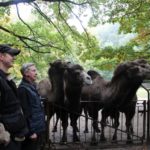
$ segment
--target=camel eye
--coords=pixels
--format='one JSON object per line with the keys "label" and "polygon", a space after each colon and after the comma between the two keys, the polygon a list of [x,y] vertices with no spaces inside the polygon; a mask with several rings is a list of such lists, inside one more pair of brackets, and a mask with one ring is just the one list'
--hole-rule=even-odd
{"label": "camel eye", "polygon": [[80,75],[80,71],[78,69],[76,72],[75,70],[75,75]]}
{"label": "camel eye", "polygon": [[143,65],[140,66],[143,68],[147,67],[143,64]]}

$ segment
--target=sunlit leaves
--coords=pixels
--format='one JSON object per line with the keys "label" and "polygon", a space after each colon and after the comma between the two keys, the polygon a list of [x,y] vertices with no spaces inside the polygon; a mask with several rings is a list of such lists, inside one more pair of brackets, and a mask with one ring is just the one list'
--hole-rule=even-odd
{"label": "sunlit leaves", "polygon": [[[83,0],[76,0],[71,2],[59,1],[43,1],[41,0],[30,3],[34,17],[29,21],[24,21],[24,18],[22,18],[17,22],[11,22],[11,18],[9,16],[9,7],[5,8],[0,8],[0,25],[5,27],[11,32],[5,32],[1,30],[0,43],[10,43],[22,50],[20,57],[17,58],[16,62],[15,67],[19,68],[22,63],[29,62],[36,62],[37,66],[40,73],[40,77],[46,76],[47,74],[48,63],[56,59],[63,59],[68,60],[79,63],[87,69],[104,70],[113,70],[118,63],[128,60],[132,60],[136,58],[148,58],[149,54],[150,36],[150,18],[149,13],[150,9],[150,5],[149,1],[137,0],[91,0],[87,1]],[[133,41],[124,46],[115,48],[110,47],[100,48],[99,42],[93,35],[89,33],[88,28],[91,26],[95,26],[101,23],[105,23],[107,22],[111,23],[120,22],[120,33],[129,33],[136,32],[139,36]],[[134,48],[136,45],[136,51]],[[18,70],[17,75],[18,77]]]}

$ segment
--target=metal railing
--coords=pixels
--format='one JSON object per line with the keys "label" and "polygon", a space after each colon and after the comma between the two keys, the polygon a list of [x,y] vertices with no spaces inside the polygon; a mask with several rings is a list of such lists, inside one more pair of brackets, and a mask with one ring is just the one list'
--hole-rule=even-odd
{"label": "metal railing", "polygon": [[[148,121],[146,122],[148,114],[147,113],[148,106],[147,105],[146,106],[147,102],[146,100],[137,101],[136,110],[136,112],[133,121],[134,132],[132,136],[132,139],[133,143],[142,143],[149,138],[149,130],[146,126],[146,123],[148,126]],[[93,131],[92,122],[93,122],[92,118],[88,117],[88,127],[89,131],[88,133],[84,133],[85,125],[85,120],[86,116],[84,116],[83,111],[78,120],[78,126],[79,130],[78,135],[80,139],[80,147],[86,147],[86,146],[91,144],[91,140],[93,135]],[[47,142],[50,148],[54,146],[56,150],[58,148],[56,148],[60,143],[62,135],[62,127],[60,119],[57,126],[57,132],[52,132],[53,129],[55,125],[56,119],[56,113],[51,119],[50,124],[48,120],[47,121],[47,126],[49,129],[47,135]],[[114,130],[113,123],[113,121],[109,118],[108,118],[106,126],[105,133],[107,140],[107,142],[103,143],[100,140],[100,136],[101,132],[96,134],[97,142],[98,140],[97,146],[102,146],[106,147],[112,145],[112,138]],[[120,144],[126,144],[126,138],[127,134],[125,124],[125,117],[123,113],[120,113],[120,117],[119,120],[120,124],[118,130],[118,137],[116,146]],[[69,124],[67,131],[68,140],[66,144],[67,146],[71,144],[73,145],[76,144],[72,142],[72,128]],[[98,124],[100,128],[101,111],[99,111],[99,117]],[[47,113],[49,112],[48,108],[46,107]],[[58,105],[57,105],[54,107],[62,107]],[[67,108],[60,108],[65,110]],[[47,106],[49,105],[45,104],[45,106]],[[113,145],[114,147],[114,142]]]}

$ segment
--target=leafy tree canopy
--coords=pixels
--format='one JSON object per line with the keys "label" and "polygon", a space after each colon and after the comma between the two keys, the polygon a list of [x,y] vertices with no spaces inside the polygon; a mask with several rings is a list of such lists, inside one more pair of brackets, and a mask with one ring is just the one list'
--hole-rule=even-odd
{"label": "leafy tree canopy", "polygon": [[[114,0],[116,1],[108,0],[1,0],[0,5],[0,43],[9,43],[22,50],[21,57],[18,57],[17,62],[15,67],[19,68],[22,63],[29,61],[37,62],[41,77],[47,74],[46,70],[49,62],[58,59],[65,59],[79,63],[87,69],[108,70],[113,70],[116,65],[121,62],[127,60],[131,60],[137,58],[144,58],[149,59],[149,48],[150,44],[149,42],[150,36],[149,23],[150,19],[149,15],[150,1],[134,0],[130,1],[124,0]],[[135,39],[126,45],[115,49],[111,47],[100,48],[98,40],[88,31],[88,27],[97,25],[101,23],[105,23],[107,22],[111,23],[120,22],[120,32],[128,33],[135,32],[139,35]],[[32,8],[33,18],[30,22],[24,20],[20,15],[20,10],[18,6],[19,3],[24,3]],[[18,22],[12,21],[10,9],[12,5],[15,6],[19,20]],[[76,23],[82,28],[82,32],[78,30],[77,26],[73,25]],[[84,26],[84,24],[88,19],[88,26]],[[18,77],[20,76],[18,70],[17,73]]]}

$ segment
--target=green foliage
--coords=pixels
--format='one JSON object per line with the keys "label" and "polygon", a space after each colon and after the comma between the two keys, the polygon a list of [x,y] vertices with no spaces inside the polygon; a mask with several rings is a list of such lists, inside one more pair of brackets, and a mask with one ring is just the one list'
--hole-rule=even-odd
{"label": "green foliage", "polygon": [[[3,30],[0,30],[0,43],[11,43],[15,47],[19,48],[22,51],[19,57],[18,56],[14,66],[17,70],[12,69],[11,71],[16,73],[17,79],[20,79],[21,77],[19,69],[23,63],[28,62],[33,62],[36,64],[39,71],[39,78],[47,77],[47,70],[49,66],[49,62],[51,62],[57,59],[63,59],[82,64],[86,69],[94,69],[99,71],[106,75],[108,74],[108,78],[110,78],[112,72],[118,63],[128,60],[132,60],[137,58],[141,58],[150,59],[150,53],[149,49],[150,45],[149,41],[150,39],[150,23],[149,11],[150,5],[149,1],[135,0],[130,1],[124,0],[98,0],[90,1],[86,4],[78,5],[86,1],[82,0],[76,0],[77,5],[67,2],[47,2],[39,1],[30,5],[34,7],[33,8],[32,12],[34,16],[31,21],[25,21],[19,20],[16,22],[12,22],[9,7],[3,8],[0,7],[0,26],[4,27],[11,32],[7,32]],[[120,33],[130,33],[134,32],[138,33],[138,37],[134,41],[130,41],[127,45],[117,48],[110,47],[100,48],[98,40],[92,35],[91,35],[86,27],[83,27],[83,22],[85,21],[80,18],[87,15],[87,21],[89,18],[88,27],[93,26],[104,23],[109,22],[113,23],[118,22],[120,23]],[[82,32],[77,29],[76,23],[82,27]],[[68,24],[73,21],[75,23]]]}
{"label": "green foliage", "polygon": [[6,15],[10,15],[10,9],[8,8],[0,8],[0,18],[6,16]]}
{"label": "green foliage", "polygon": [[[29,30],[27,26],[21,22],[18,22],[5,24],[5,28],[6,27],[16,34],[22,36],[26,35],[26,37],[32,37],[33,40],[37,40],[43,44],[49,43],[56,46],[56,44],[58,48],[60,47],[60,49],[54,48],[56,47],[37,47],[38,44],[38,43],[30,41],[27,40],[29,39],[24,39],[23,42],[27,42],[29,46],[31,46],[37,48],[34,52],[30,47],[25,47],[20,38],[15,37],[17,36],[12,36],[11,34],[1,31],[1,35],[0,39],[1,43],[10,43],[21,50],[22,51],[20,55],[17,59],[16,62],[15,67],[17,64],[17,71],[14,73],[17,74],[17,78],[20,78],[21,76],[19,72],[19,69],[23,63],[28,62],[35,62],[39,71],[39,78],[43,78],[43,77],[47,76],[47,70],[49,66],[49,62],[51,62],[57,59],[62,59],[69,60],[75,62],[80,63],[84,62],[85,58],[84,53],[90,60],[90,53],[88,57],[87,51],[91,51],[92,54],[92,49],[99,49],[98,43],[95,37],[91,37],[93,36],[89,34],[85,34],[79,33],[74,27],[70,32],[67,27],[63,25],[63,22],[59,22],[59,20],[55,20],[55,24],[57,24],[61,27],[59,28],[63,34],[63,37],[60,35],[55,27],[47,22],[42,18],[38,17],[34,22],[30,22],[30,26],[31,30]],[[12,70],[13,72],[16,70]],[[84,37],[87,36],[87,38]]]}
{"label": "green foliage", "polygon": [[148,47],[149,49],[150,45],[149,41],[150,39],[150,28],[149,30],[150,24],[150,19],[149,15],[150,7],[150,1],[148,0],[142,1],[144,0],[134,0],[130,1],[126,0],[117,0],[113,1],[107,0],[105,3],[106,11],[103,13],[107,16],[105,22],[110,22],[112,23],[119,22],[121,26],[120,27],[120,34],[121,32],[128,33],[138,33],[137,41],[139,45],[143,45],[143,49],[145,49],[144,47]]}

